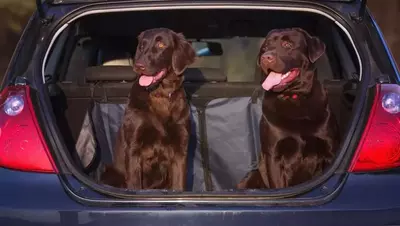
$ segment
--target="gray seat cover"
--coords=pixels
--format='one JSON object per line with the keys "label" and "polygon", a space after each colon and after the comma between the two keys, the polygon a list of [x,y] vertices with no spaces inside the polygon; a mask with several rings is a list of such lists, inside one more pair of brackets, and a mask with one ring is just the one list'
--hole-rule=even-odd
{"label": "gray seat cover", "polygon": [[[232,189],[246,174],[250,170],[255,168],[260,147],[259,134],[259,122],[261,115],[261,102],[259,98],[253,103],[251,97],[237,97],[233,98],[220,98],[211,100],[205,107],[204,117],[199,117],[199,112],[197,107],[191,104],[191,135],[188,150],[188,190],[197,191],[203,191],[206,189],[205,185],[201,146],[201,142],[206,140],[207,144],[209,167],[212,184],[212,190],[217,191]],[[103,163],[111,163],[112,159],[112,152],[124,112],[125,108],[125,104],[118,104],[94,102],[92,108],[88,110],[76,145],[76,149],[84,166],[88,166],[97,152],[106,153],[101,155],[101,159]],[[200,134],[200,118],[204,118],[205,128],[205,133]]]}

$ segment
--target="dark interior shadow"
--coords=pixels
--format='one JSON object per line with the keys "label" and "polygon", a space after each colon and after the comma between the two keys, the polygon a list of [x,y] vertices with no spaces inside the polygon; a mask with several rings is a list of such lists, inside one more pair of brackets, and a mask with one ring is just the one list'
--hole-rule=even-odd
{"label": "dark interior shadow", "polygon": [[50,96],[50,101],[51,99],[54,114],[56,118],[57,125],[61,133],[69,153],[74,163],[76,163],[79,169],[83,170],[84,167],[82,165],[79,157],[76,150],[75,145],[75,140],[73,137],[72,132],[68,123],[68,120],[65,115],[66,111],[68,108],[67,99],[64,93],[60,87],[57,84],[51,83],[48,84],[48,88]]}
{"label": "dark interior shadow", "polygon": [[[194,181],[194,164],[197,147],[199,137],[198,139],[197,133],[198,129],[196,121],[193,114],[192,109],[189,110],[191,111],[190,118],[190,134],[187,153],[187,172],[186,191],[193,191]],[[206,83],[207,81],[203,73],[199,69],[195,68],[188,68],[186,72],[190,71],[190,78],[188,75],[186,78],[190,79],[191,82],[185,82],[183,84],[186,96],[188,100],[188,104],[195,106],[197,111],[198,105],[196,99],[196,92],[200,89],[202,85]],[[192,81],[197,81],[193,83]]]}

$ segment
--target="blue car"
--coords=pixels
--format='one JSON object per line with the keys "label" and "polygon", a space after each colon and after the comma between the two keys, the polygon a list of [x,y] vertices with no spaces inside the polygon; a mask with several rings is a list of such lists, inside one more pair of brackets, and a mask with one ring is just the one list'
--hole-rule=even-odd
{"label": "blue car", "polygon": [[[366,6],[366,0],[244,0],[240,1],[72,0],[37,0],[37,9],[29,21],[16,48],[2,83],[0,101],[0,226],[74,226],[182,225],[235,226],[252,224],[256,226],[274,225],[363,226],[392,226],[400,224],[400,76],[393,58],[374,19]],[[326,52],[315,64],[319,79],[328,92],[328,99],[338,122],[342,139],[335,161],[323,174],[309,181],[283,189],[236,190],[235,186],[248,168],[258,162],[253,124],[258,125],[248,117],[253,108],[256,90],[260,87],[260,71],[256,63],[260,46],[266,35],[274,28],[299,27],[320,38],[326,45]],[[195,130],[188,154],[188,166],[187,191],[181,192],[162,190],[133,190],[117,188],[102,184],[100,178],[102,167],[112,161],[112,149],[131,86],[135,79],[131,66],[140,31],[155,27],[166,27],[184,34],[198,54],[196,62],[185,71],[184,88],[190,100],[193,123]]]}

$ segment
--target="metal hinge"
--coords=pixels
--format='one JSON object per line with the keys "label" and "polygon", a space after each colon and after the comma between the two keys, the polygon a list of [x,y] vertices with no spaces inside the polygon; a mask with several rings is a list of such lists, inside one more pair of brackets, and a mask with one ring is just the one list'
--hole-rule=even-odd
{"label": "metal hinge", "polygon": [[43,4],[48,2],[48,0],[36,0],[37,11],[42,25],[46,26],[52,22],[54,16],[48,17],[46,17],[46,14],[43,8]]}
{"label": "metal hinge", "polygon": [[367,0],[361,0],[360,4],[360,8],[359,8],[358,12],[351,12],[350,14],[350,18],[354,21],[358,23],[362,22],[364,18],[366,11]]}
{"label": "metal hinge", "polygon": [[380,84],[390,83],[390,79],[389,76],[385,75],[380,75],[382,76],[377,77],[375,81]]}
{"label": "metal hinge", "polygon": [[20,85],[27,85],[28,83],[27,78],[25,77],[24,77],[19,76],[15,77],[12,83],[13,84],[17,86]]}

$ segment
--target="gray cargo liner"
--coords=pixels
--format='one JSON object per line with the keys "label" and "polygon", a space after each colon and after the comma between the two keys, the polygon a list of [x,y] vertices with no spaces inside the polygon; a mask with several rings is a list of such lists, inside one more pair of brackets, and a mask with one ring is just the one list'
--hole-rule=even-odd
{"label": "gray cargo liner", "polygon": [[[232,189],[245,175],[250,170],[255,168],[260,147],[259,135],[259,122],[261,115],[261,99],[246,97],[236,97],[234,98],[222,98],[214,99],[203,105],[191,105],[191,135],[188,150],[188,174],[187,183],[189,191],[218,191]],[[76,145],[76,149],[84,166],[88,166],[97,154],[101,153],[101,163],[112,163],[112,152],[125,108],[125,104],[118,104],[94,102],[92,106],[87,113]],[[204,155],[208,156],[207,161],[202,161]]]}

